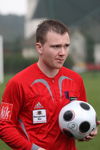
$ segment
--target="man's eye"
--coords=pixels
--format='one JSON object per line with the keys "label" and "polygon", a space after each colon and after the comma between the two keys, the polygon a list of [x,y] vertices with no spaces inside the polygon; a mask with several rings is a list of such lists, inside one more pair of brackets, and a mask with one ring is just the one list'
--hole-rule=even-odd
{"label": "man's eye", "polygon": [[69,44],[67,44],[64,46],[65,48],[69,47]]}

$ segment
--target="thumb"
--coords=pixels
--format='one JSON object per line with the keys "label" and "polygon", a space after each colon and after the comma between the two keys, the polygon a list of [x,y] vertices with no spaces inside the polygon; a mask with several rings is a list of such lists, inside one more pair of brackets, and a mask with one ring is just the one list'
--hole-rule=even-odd
{"label": "thumb", "polygon": [[98,124],[96,125],[100,125],[100,121],[95,122]]}

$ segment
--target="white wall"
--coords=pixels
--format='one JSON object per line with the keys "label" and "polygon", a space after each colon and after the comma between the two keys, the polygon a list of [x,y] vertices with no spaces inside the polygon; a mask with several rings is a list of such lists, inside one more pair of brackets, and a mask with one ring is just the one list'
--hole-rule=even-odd
{"label": "white wall", "polygon": [[76,30],[75,33],[74,31],[71,37],[71,41],[70,52],[74,62],[75,62],[75,64],[85,63],[86,57],[86,43],[85,38],[80,32]]}
{"label": "white wall", "polygon": [[95,64],[100,64],[100,44],[96,44],[94,48],[94,56]]}
{"label": "white wall", "polygon": [[37,26],[42,19],[32,19],[32,17],[34,14],[37,7],[37,5],[39,1],[40,0],[27,0],[27,12],[25,20],[24,33],[26,34],[24,35],[26,40],[27,39],[29,38],[35,33]]}

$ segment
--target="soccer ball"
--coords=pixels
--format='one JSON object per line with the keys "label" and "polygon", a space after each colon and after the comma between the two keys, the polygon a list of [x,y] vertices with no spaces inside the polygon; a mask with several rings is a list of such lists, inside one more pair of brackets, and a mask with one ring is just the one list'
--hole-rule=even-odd
{"label": "soccer ball", "polygon": [[73,100],[75,101],[72,101],[68,104],[64,106],[61,110],[59,114],[59,126],[62,132],[68,135],[74,136],[77,139],[82,139],[91,133],[91,131],[95,130],[96,126],[96,111],[94,109],[89,103],[77,100]]}

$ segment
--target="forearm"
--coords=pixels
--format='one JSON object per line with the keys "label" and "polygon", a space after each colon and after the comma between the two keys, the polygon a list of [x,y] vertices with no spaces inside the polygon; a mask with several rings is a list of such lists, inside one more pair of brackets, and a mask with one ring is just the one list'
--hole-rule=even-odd
{"label": "forearm", "polygon": [[0,138],[8,145],[13,149],[16,150],[31,150],[32,145],[30,141],[29,141],[19,133],[17,129],[12,125],[6,124],[8,123],[0,122]]}
{"label": "forearm", "polygon": [[14,150],[46,150],[42,148],[35,144],[30,142],[31,141],[26,140],[28,139],[26,138],[19,133],[15,126],[7,124],[6,122],[0,122],[0,139],[2,140],[10,147]]}

